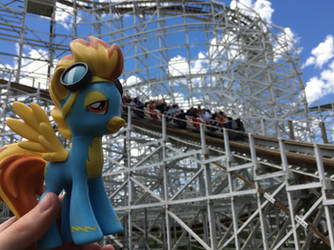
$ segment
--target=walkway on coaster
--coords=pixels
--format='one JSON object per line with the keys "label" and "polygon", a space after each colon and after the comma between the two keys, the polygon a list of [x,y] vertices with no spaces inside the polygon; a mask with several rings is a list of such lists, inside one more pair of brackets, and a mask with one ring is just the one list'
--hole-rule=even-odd
{"label": "walkway on coaster", "polygon": [[[127,127],[120,132],[118,137],[106,137],[107,146],[119,144],[122,149],[122,160],[109,159],[110,168],[104,170],[107,191],[123,223],[125,229],[123,233],[105,238],[120,249],[203,249],[318,249],[314,246],[334,249],[333,224],[332,216],[334,201],[333,191],[334,155],[334,145],[326,144],[314,144],[242,133],[237,141],[230,140],[228,131],[224,130],[221,138],[209,136],[202,125],[200,131],[182,130],[169,125],[164,121],[135,118],[130,109],[123,117],[128,120]],[[12,87],[27,93],[37,93],[41,98],[49,99],[48,92],[12,83]],[[142,156],[131,156],[133,149],[147,151]]]}

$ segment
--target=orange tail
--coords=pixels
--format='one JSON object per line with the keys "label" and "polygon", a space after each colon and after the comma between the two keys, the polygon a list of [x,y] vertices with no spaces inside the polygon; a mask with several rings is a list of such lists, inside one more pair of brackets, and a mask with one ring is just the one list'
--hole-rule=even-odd
{"label": "orange tail", "polygon": [[[46,163],[41,157],[22,153],[18,153],[16,154],[10,154],[0,160],[0,196],[10,209],[14,215],[18,218],[22,216],[33,208],[37,203],[37,196],[40,196],[43,192],[44,170]],[[7,151],[4,147],[2,151]]]}

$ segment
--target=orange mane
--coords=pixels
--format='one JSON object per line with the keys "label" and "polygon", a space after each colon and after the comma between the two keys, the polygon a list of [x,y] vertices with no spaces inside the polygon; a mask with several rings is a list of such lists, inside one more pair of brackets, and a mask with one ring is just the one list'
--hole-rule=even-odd
{"label": "orange mane", "polygon": [[57,107],[60,107],[60,102],[68,95],[69,91],[65,87],[61,85],[60,80],[61,73],[68,67],[73,64],[79,62],[84,62],[87,64],[93,75],[107,80],[108,81],[113,81],[121,75],[124,65],[122,52],[116,44],[110,46],[103,41],[93,36],[89,36],[89,42],[82,39],[75,39],[70,44],[72,54],[63,57],[59,62],[51,79],[50,87],[49,89],[51,97]]}

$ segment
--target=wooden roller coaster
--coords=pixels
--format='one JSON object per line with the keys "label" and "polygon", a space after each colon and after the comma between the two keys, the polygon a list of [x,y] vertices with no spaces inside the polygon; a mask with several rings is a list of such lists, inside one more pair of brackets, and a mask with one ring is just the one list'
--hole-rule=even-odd
{"label": "wooden roller coaster", "polygon": [[[317,158],[314,151],[314,144],[285,139],[279,139],[271,137],[258,135],[252,135],[255,146],[256,156],[267,160],[277,165],[282,165],[282,159],[280,145],[280,141],[284,142],[286,151],[285,153],[288,164],[302,168],[314,173],[318,171],[317,166]],[[229,145],[230,149],[240,154],[247,154],[251,159],[252,150],[249,141],[249,136],[248,132],[232,131],[225,130],[229,133],[236,134],[235,140],[229,139]],[[201,138],[200,131],[195,129],[181,129],[171,122],[167,124],[166,131],[169,136],[197,143],[201,143]],[[334,145],[328,144],[317,145],[321,152],[321,157],[325,171],[328,176],[334,174]],[[154,119],[141,118],[131,115],[131,123],[137,127],[143,128],[161,133],[163,122],[162,120]],[[0,84],[4,87],[6,85],[12,90],[27,93],[38,93],[39,97],[49,101],[50,98],[48,92],[44,90],[37,91],[36,88],[8,82],[4,80],[0,80]],[[223,135],[207,131],[205,134],[205,140],[208,147],[219,148],[226,150],[226,146]],[[326,245],[330,246],[330,242],[328,238],[316,228],[308,223],[307,229],[315,236],[323,241]],[[235,172],[231,172],[235,177],[240,179],[244,183],[251,188],[256,188],[255,183]],[[288,216],[289,214],[289,209],[277,199],[273,203]],[[258,192],[263,198],[268,195],[267,191],[258,187]],[[213,165],[226,171],[226,166],[213,161]],[[125,111],[122,116],[127,120],[128,116]]]}

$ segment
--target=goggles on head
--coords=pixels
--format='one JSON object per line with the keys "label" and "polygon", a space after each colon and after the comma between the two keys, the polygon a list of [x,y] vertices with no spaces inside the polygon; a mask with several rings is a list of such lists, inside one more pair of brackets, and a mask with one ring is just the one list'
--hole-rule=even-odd
{"label": "goggles on head", "polygon": [[[87,83],[91,82],[91,81],[93,77],[91,72],[89,69],[87,64],[83,62],[79,62],[72,65],[63,71],[60,78],[60,81],[63,86],[72,91],[75,91],[80,89],[84,87]],[[110,82],[114,83],[120,93],[121,97],[123,93],[123,89],[121,84],[119,80],[117,79],[116,79]]]}

